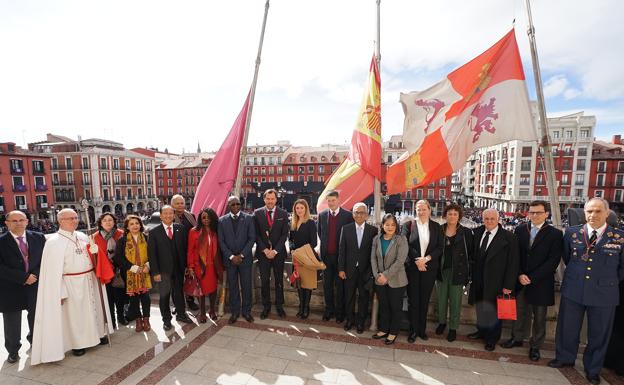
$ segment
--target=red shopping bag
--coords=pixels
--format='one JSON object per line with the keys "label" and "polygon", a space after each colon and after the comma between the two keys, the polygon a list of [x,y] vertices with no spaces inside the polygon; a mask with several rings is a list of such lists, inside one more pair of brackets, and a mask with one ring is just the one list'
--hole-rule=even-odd
{"label": "red shopping bag", "polygon": [[497,297],[497,311],[498,319],[503,320],[517,320],[516,305],[516,299],[510,295],[503,295]]}

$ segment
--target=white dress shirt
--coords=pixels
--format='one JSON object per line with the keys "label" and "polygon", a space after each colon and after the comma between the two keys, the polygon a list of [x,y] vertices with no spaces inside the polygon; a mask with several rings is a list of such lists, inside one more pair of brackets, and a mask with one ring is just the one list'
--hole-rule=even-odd
{"label": "white dress shirt", "polygon": [[486,248],[487,251],[487,249],[491,243],[499,228],[499,226],[496,226],[496,228],[492,230],[487,230],[486,228],[481,238],[479,243],[479,247],[481,247],[481,243],[482,243],[485,236],[488,231],[490,232],[490,234]]}
{"label": "white dress shirt", "polygon": [[601,228],[596,229],[592,228],[589,224],[586,224],[587,236],[588,241],[591,236],[593,231],[595,230],[597,231],[597,235],[596,244],[597,244],[604,232],[607,226],[607,222],[600,227]]}
{"label": "white dress shirt", "polygon": [[425,257],[427,248],[430,240],[429,222],[421,223],[419,219],[416,220],[417,229],[419,237],[420,249],[421,253],[420,257]]}

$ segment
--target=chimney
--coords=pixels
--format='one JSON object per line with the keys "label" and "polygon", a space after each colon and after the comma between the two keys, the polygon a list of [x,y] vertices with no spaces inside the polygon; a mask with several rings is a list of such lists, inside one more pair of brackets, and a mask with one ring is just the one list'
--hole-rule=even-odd
{"label": "chimney", "polygon": [[623,144],[621,139],[621,135],[613,135],[612,139],[612,143],[615,144],[619,145]]}

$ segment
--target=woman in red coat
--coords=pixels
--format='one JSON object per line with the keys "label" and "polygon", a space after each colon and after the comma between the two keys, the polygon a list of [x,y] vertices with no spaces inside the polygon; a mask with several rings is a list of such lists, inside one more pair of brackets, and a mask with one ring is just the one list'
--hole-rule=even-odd
{"label": "woman in red coat", "polygon": [[203,296],[199,298],[200,306],[200,312],[197,320],[201,323],[207,322],[206,311],[205,296],[208,296],[210,301],[210,308],[209,315],[212,320],[217,319],[216,312],[217,290],[218,281],[221,281],[223,270],[217,236],[218,217],[215,211],[209,207],[201,211],[199,215],[199,219],[196,227],[190,230],[188,238],[187,266],[190,274],[194,275],[199,281],[202,290]]}
{"label": "woman in red coat", "polygon": [[[122,230],[117,228],[117,221],[114,215],[109,212],[105,212],[96,220],[98,230],[93,236],[94,241],[99,250],[103,251],[103,254],[107,256],[116,273],[119,272],[120,267],[115,265],[113,259],[115,252],[117,241],[125,234]],[[128,325],[128,321],[124,313],[124,305],[129,302],[125,291],[125,287],[113,287],[113,280],[106,285],[106,289],[113,327],[116,328],[117,321],[121,325]]]}

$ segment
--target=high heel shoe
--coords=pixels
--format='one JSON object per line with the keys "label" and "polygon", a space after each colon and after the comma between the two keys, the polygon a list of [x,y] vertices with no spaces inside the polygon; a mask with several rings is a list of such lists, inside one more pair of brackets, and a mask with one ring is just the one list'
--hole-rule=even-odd
{"label": "high heel shoe", "polygon": [[394,343],[396,340],[397,336],[395,334],[394,338],[390,339],[389,336],[385,339],[384,343],[385,345],[389,345],[394,344]]}
{"label": "high heel shoe", "polygon": [[143,331],[145,331],[147,332],[151,330],[151,326],[149,321],[149,317],[143,317],[142,319],[143,327]]}
{"label": "high heel shoe", "polygon": [[387,338],[389,334],[388,333],[384,333],[382,334],[375,334],[371,337],[374,339],[378,339],[376,340],[383,339]]}

